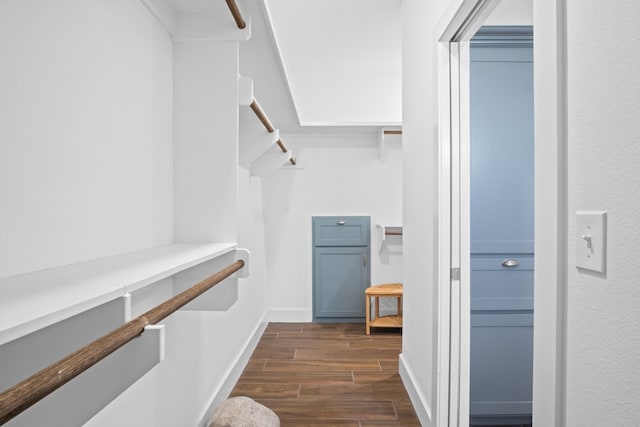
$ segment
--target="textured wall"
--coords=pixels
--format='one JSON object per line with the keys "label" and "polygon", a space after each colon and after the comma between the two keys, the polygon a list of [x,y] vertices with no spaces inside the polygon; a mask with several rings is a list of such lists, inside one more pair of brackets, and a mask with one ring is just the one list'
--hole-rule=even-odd
{"label": "textured wall", "polygon": [[[640,379],[637,363],[640,353],[640,317],[638,310],[640,295],[637,239],[640,234],[640,223],[637,219],[640,203],[638,188],[640,184],[640,149],[638,145],[640,122],[637,116],[640,105],[640,30],[637,24],[640,17],[640,2],[617,0],[604,3],[596,0],[571,0],[567,2],[568,89],[569,231],[569,270],[567,326],[567,426],[624,426],[637,424],[639,415]],[[606,210],[608,214],[608,267],[606,275],[589,274],[575,269],[575,212],[579,210]]]}

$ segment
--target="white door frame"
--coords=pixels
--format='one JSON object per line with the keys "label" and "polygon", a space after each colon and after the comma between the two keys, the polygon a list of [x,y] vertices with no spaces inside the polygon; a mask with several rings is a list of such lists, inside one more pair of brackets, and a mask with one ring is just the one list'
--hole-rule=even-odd
{"label": "white door frame", "polygon": [[[469,240],[468,73],[468,41],[500,0],[452,0],[437,30],[437,70],[440,162],[439,175],[440,184],[439,269],[439,308],[442,315],[439,320],[438,365],[439,375],[437,399],[438,427],[465,427],[469,421],[469,283],[470,279]],[[535,129],[535,199],[534,358],[533,423],[538,426],[560,427],[564,425],[565,383],[564,379],[565,347],[564,341],[567,250],[566,130],[564,38],[565,17],[563,0],[534,0],[534,99]],[[452,267],[459,267],[460,275],[453,272]]]}

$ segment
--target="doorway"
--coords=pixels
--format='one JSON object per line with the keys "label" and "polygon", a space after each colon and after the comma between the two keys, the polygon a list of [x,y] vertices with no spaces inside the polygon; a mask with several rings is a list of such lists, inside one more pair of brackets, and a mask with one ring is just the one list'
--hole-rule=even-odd
{"label": "doorway", "polygon": [[[462,185],[470,181],[469,146],[462,130],[468,129],[469,41],[500,2],[496,0],[452,0],[443,17],[438,32],[438,61],[440,165],[440,269],[450,274],[443,274],[439,286],[441,314],[440,334],[448,340],[448,346],[440,346],[438,354],[439,365],[445,373],[438,383],[439,405],[438,427],[469,426],[470,288],[470,256],[469,185]],[[536,250],[534,288],[534,349],[533,424],[551,426],[563,426],[564,296],[566,256],[566,184],[563,177],[566,169],[564,136],[563,47],[564,12],[561,1],[551,0],[547,2],[533,2],[533,19],[535,39],[534,55],[535,131],[535,244]]]}
{"label": "doorway", "polygon": [[469,75],[469,148],[470,180],[468,184],[470,189],[470,370],[470,421],[471,426],[492,425],[531,425],[532,397],[533,329],[534,225],[533,34],[531,26],[482,26],[470,40]]}

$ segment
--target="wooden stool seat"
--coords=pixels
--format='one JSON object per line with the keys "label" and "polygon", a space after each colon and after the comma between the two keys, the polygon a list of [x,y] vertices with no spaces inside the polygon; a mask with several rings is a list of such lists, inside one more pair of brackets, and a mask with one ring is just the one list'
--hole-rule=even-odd
{"label": "wooden stool seat", "polygon": [[[366,335],[370,335],[370,327],[402,327],[402,307],[403,285],[400,283],[391,283],[372,286],[365,290],[366,308]],[[379,309],[379,297],[397,297],[397,315],[380,316]],[[371,317],[371,298],[374,298],[374,315],[373,320]]]}

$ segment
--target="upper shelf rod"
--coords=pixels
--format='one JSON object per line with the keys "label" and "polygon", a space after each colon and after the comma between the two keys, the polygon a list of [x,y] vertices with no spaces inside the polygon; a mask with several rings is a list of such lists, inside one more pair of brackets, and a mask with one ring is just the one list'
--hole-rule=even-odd
{"label": "upper shelf rod", "polygon": [[246,27],[246,23],[243,17],[235,0],[226,0],[226,2],[235,21],[239,29],[243,29]]}
{"label": "upper shelf rod", "polygon": [[274,133],[275,129],[268,118],[255,98],[250,105],[250,107],[253,111],[269,133]]}
{"label": "upper shelf rod", "polygon": [[402,134],[402,130],[384,130],[383,133],[385,135],[400,135]]}
{"label": "upper shelf rod", "polygon": [[117,328],[82,348],[70,354],[0,394],[0,425],[5,423],[65,384],[141,334],[147,326],[156,324],[237,271],[244,267],[244,261],[238,260],[186,290],[160,304],[138,317]]}
{"label": "upper shelf rod", "polygon": [[[255,98],[250,105],[250,107],[253,111],[269,133],[274,133],[275,129],[268,118]],[[282,140],[278,139],[276,142],[280,148],[283,153],[287,153],[288,149]],[[296,160],[292,157],[288,160],[292,165],[296,165]]]}

